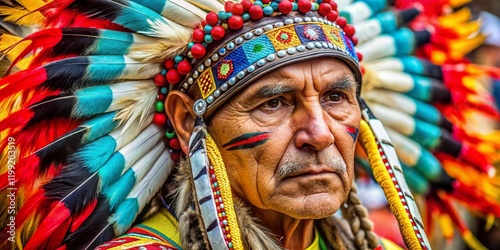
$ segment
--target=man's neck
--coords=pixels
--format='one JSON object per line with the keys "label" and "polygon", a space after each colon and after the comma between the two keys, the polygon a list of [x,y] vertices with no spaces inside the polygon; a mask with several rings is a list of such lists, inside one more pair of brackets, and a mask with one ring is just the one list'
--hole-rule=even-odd
{"label": "man's neck", "polygon": [[253,215],[259,218],[261,224],[270,230],[273,234],[277,236],[283,246],[288,249],[305,249],[311,244],[314,238],[314,219],[298,219],[292,218],[286,215],[269,210],[262,210],[254,207],[253,211]]}

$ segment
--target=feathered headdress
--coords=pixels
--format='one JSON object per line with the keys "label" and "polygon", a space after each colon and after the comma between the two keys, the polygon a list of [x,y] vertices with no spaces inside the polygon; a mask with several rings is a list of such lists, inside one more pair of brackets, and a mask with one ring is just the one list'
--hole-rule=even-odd
{"label": "feathered headdress", "polygon": [[[477,166],[478,174],[491,173],[490,159],[484,157],[485,149],[495,149],[493,141],[478,149],[464,140],[478,139],[486,143],[486,139],[463,125],[454,140],[446,130],[463,120],[451,105],[435,108],[426,102],[456,103],[462,100],[449,93],[451,88],[462,89],[466,84],[455,86],[457,77],[464,80],[469,75],[485,71],[433,65],[419,58],[408,57],[400,58],[403,72],[384,72],[384,57],[411,55],[418,49],[435,56],[431,61],[440,64],[449,59],[455,62],[464,54],[453,54],[455,44],[478,44],[469,33],[455,36],[445,17],[433,23],[434,30],[398,28],[421,12],[416,7],[400,11],[386,11],[387,3],[381,0],[341,1],[337,4],[332,1],[249,1],[233,2],[201,0],[64,0],[34,5],[19,1],[27,11],[17,14],[22,8],[6,7],[6,13],[20,25],[39,23],[40,30],[20,40],[3,34],[0,47],[13,63],[7,72],[16,67],[22,71],[0,78],[0,145],[2,149],[0,187],[6,195],[14,189],[14,234],[8,225],[1,234],[7,244],[12,238],[18,247],[29,249],[92,248],[126,232],[166,181],[181,156],[180,146],[172,125],[165,114],[164,101],[170,90],[178,89],[197,99],[193,108],[198,117],[189,147],[194,201],[193,207],[201,212],[204,236],[213,248],[242,248],[242,242],[228,180],[216,147],[206,131],[203,120],[239,90],[266,71],[293,62],[321,55],[329,55],[340,58],[350,66],[360,84],[362,76],[354,46],[364,55],[366,78],[376,89],[361,95],[374,104],[373,114],[362,101],[364,120],[361,127],[361,141],[365,148],[375,177],[383,188],[400,225],[405,242],[410,249],[430,248],[414,199],[402,174],[421,173],[420,179],[440,182],[439,177],[447,174],[460,180],[450,169],[457,163],[446,156],[461,157],[460,166]],[[395,111],[382,101],[389,98],[414,105],[426,111]],[[400,145],[410,145],[421,152],[421,161],[405,155]],[[489,106],[479,99],[462,104],[472,109]],[[447,202],[451,194],[439,190],[432,201]],[[4,210],[0,220],[5,225],[11,222],[10,211]],[[483,208],[496,202],[477,194]],[[395,129],[387,133],[375,115]],[[435,30],[449,31],[450,36],[441,39]],[[430,78],[443,79],[450,84],[437,85]],[[415,192],[424,193],[427,187],[410,186]],[[9,200],[1,199],[1,209],[9,208]],[[457,194],[469,189],[457,184]],[[470,88],[466,93],[475,96],[479,91]],[[390,120],[392,114],[402,118],[398,121]],[[219,217],[220,207],[227,216]],[[380,33],[370,32],[374,25]],[[410,172],[402,169],[416,165]],[[406,79],[395,83],[389,79]],[[396,153],[403,159],[400,165]],[[404,74],[421,74],[412,77]],[[436,152],[436,159],[429,151]]]}

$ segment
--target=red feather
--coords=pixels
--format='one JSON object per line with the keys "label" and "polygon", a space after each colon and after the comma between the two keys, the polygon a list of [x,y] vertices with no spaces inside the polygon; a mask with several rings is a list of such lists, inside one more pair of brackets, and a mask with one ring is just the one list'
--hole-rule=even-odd
{"label": "red feather", "polygon": [[47,97],[50,96],[56,96],[60,94],[62,92],[59,90],[54,90],[44,89],[40,90],[38,88],[35,92],[35,90],[30,90],[34,92],[31,97],[29,101],[28,99],[23,107],[25,108],[29,108],[30,106],[43,100]]}
{"label": "red feather", "polygon": [[49,207],[47,206],[40,206],[43,202],[45,199],[44,193],[43,189],[37,189],[39,190],[25,202],[16,215],[16,224],[20,226],[22,226],[28,217],[36,213],[40,214],[39,212],[39,208],[44,207]]}
{"label": "red feather", "polygon": [[44,147],[77,127],[81,123],[67,118],[55,118],[48,120],[43,120],[36,124],[36,126],[31,126],[25,129],[16,135],[16,142],[19,147],[23,149],[23,152],[31,153]]}
{"label": "red feather", "polygon": [[34,111],[27,109],[23,109],[8,115],[8,117],[3,120],[0,121],[0,132],[6,129],[12,129],[11,133],[18,133],[34,115]]}
{"label": "red feather", "polygon": [[44,67],[40,67],[40,68],[29,70],[19,72],[8,76],[4,78],[0,79],[0,86],[5,86],[0,89],[0,95],[5,97],[13,95],[14,93],[21,92],[28,89],[32,88],[41,84],[47,79],[47,73]]}
{"label": "red feather", "polygon": [[70,217],[71,216],[70,212],[67,208],[63,203],[57,203],[52,209],[48,216],[44,220],[39,226],[34,233],[28,242],[24,249],[28,250],[35,249],[54,249],[60,246],[62,241],[67,233],[67,230],[71,222]]}
{"label": "red feather", "polygon": [[495,169],[495,167],[489,163],[485,156],[479,152],[475,149],[464,143],[462,147],[461,151],[458,157],[468,163],[479,171],[486,173],[490,176],[494,175]]}
{"label": "red feather", "polygon": [[70,212],[62,202],[57,202],[48,215],[43,220],[43,221],[32,236],[25,249],[37,249],[43,246],[44,249],[54,249],[60,246],[69,229],[72,232],[79,228],[82,224],[94,210],[97,204],[97,199],[88,204],[86,208],[77,216],[71,216]]}
{"label": "red feather", "polygon": [[463,233],[464,232],[468,230],[467,227],[459,215],[457,211],[447,196],[437,194],[441,198],[437,201],[440,203],[440,209],[441,209],[443,213],[447,213],[450,217],[454,224],[458,227],[459,231]]}
{"label": "red feather", "polygon": [[[16,175],[16,186],[20,186],[27,180],[34,182],[36,179],[37,175],[35,171],[40,162],[38,157],[36,155],[32,155],[27,158],[25,158],[19,161],[16,165],[16,172],[21,172],[24,174],[22,175]],[[5,189],[9,186],[8,173],[3,173],[5,174],[0,175],[0,190],[4,190]]]}
{"label": "red feather", "polygon": [[73,2],[73,0],[62,0],[58,1],[54,1],[44,6],[40,11],[44,13],[45,19],[45,27],[53,27],[57,28],[62,27],[82,27],[93,28],[110,29],[114,30],[123,31],[128,30],[123,27],[119,25],[115,24],[108,20],[96,19],[85,15],[75,10],[66,9],[67,6]]}
{"label": "red feather", "polygon": [[435,200],[433,200],[437,197],[433,195],[429,195],[427,196],[426,197],[426,212],[425,216],[426,216],[425,230],[428,235],[432,235],[433,230],[434,226],[434,216],[440,213],[438,208]]}
{"label": "red feather", "polygon": [[[16,145],[24,155],[19,157],[21,158],[16,165],[16,171],[22,171],[23,175],[17,175],[17,186],[32,185],[41,181],[38,169],[41,160],[33,152],[46,146],[50,143],[54,141],[75,128],[80,124],[76,121],[70,120],[66,118],[56,118],[49,120],[43,120],[35,126],[32,126],[18,133],[13,135],[16,139]],[[7,177],[7,173],[0,175],[0,190],[5,189],[9,184]],[[51,179],[56,173],[50,170],[55,169],[60,169],[55,165],[51,165],[48,170],[47,174],[43,178],[47,181]]]}
{"label": "red feather", "polygon": [[47,30],[42,30],[32,34],[26,37],[19,42],[13,45],[14,46],[24,41],[31,41],[31,43],[14,59],[9,67],[6,72],[10,72],[11,68],[17,64],[20,60],[26,57],[30,53],[37,51],[42,51],[52,47],[56,45],[62,38],[62,31],[59,29],[45,29]]}

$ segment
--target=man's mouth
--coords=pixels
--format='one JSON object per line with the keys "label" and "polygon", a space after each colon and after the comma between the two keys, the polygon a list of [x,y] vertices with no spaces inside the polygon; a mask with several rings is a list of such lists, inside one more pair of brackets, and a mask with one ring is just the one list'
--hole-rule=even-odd
{"label": "man's mouth", "polygon": [[312,176],[316,176],[324,174],[335,174],[336,172],[333,167],[329,166],[319,165],[315,165],[317,166],[309,166],[302,168],[301,168],[297,171],[295,171],[285,176],[284,179],[289,178],[301,177]]}

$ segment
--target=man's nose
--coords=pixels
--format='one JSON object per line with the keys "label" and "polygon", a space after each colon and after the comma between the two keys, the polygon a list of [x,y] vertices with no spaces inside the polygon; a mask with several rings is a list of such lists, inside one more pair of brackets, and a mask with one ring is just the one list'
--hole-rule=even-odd
{"label": "man's nose", "polygon": [[334,143],[334,136],[331,131],[329,122],[333,119],[326,113],[319,102],[320,101],[307,103],[296,109],[293,119],[295,139],[295,144],[297,148],[310,149],[319,151],[329,146]]}

